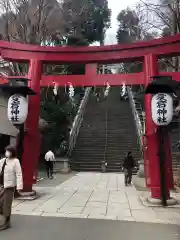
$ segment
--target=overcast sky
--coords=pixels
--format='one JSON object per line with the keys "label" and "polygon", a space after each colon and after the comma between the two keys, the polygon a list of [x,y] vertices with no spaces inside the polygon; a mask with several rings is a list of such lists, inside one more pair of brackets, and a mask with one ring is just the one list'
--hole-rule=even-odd
{"label": "overcast sky", "polygon": [[117,23],[116,19],[119,12],[124,9],[128,7],[134,7],[135,5],[138,1],[136,0],[108,0],[109,6],[109,7],[112,11],[112,19],[111,30],[110,28],[107,32],[106,40],[106,44],[111,44],[116,43],[116,37]]}

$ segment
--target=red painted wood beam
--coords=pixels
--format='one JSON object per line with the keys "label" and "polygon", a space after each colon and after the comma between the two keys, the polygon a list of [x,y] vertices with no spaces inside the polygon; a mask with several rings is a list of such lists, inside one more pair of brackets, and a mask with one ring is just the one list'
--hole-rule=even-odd
{"label": "red painted wood beam", "polygon": [[8,82],[7,78],[0,76],[0,85],[5,84],[9,83]]}
{"label": "red painted wood beam", "polygon": [[180,34],[178,35],[172,36],[151,41],[138,42],[130,44],[114,45],[94,47],[44,47],[31,45],[27,45],[18,43],[12,43],[0,41],[0,51],[3,58],[7,60],[16,61],[29,61],[29,59],[36,59],[41,60],[45,62],[73,63],[112,63],[122,61],[143,60],[144,56],[148,54],[154,54],[161,57],[163,56],[180,55]]}
{"label": "red painted wood beam", "polygon": [[144,84],[144,73],[137,73],[135,74],[111,74],[88,76],[90,75],[65,75],[51,76],[47,76],[43,75],[41,81],[41,86],[53,86],[55,81],[56,85],[63,86],[64,86],[68,84],[68,82],[71,82],[73,86],[103,86],[107,84],[107,82],[112,86],[118,86],[123,84],[130,85],[135,85]]}
{"label": "red painted wood beam", "polygon": [[55,52],[64,53],[72,53],[76,54],[82,52],[82,53],[93,52],[115,51],[122,50],[127,49],[125,50],[130,50],[134,48],[154,47],[158,45],[158,46],[179,43],[180,41],[180,34],[177,34],[177,35],[160,38],[149,41],[142,41],[136,42],[129,44],[119,44],[100,46],[92,46],[88,47],[82,46],[84,47],[59,46],[55,47],[43,46],[28,44],[24,44],[13,42],[4,41],[0,41],[0,49],[3,50],[3,49],[28,51],[39,52],[52,52],[57,53]]}
{"label": "red painted wood beam", "polygon": [[180,82],[180,72],[160,72],[159,75],[170,76],[172,76],[172,79],[178,82]]}
{"label": "red painted wood beam", "polygon": [[[124,84],[129,85],[133,85],[144,84],[144,73],[137,73],[135,74],[118,74],[92,75],[58,75],[54,76],[48,75],[43,75],[41,81],[41,85],[42,87],[47,86],[54,86],[54,82],[55,83],[59,86],[64,86],[68,84],[69,81],[73,86],[103,86],[107,84],[107,82],[112,86],[118,86]],[[3,84],[8,82],[7,80],[0,78],[0,84]],[[28,76],[12,76],[11,79],[16,78],[23,78]]]}
{"label": "red painted wood beam", "polygon": [[54,63],[56,62],[60,64],[83,63],[103,63],[105,64],[116,63],[134,61],[143,61],[143,56],[150,54],[154,54],[160,57],[167,56],[177,56],[180,52],[176,49],[180,49],[180,43],[176,43],[174,44],[157,46],[151,47],[137,48],[126,50],[128,49],[121,50],[111,51],[113,50],[103,52],[101,51],[96,52],[78,53],[44,52],[36,52],[16,50],[2,50],[1,55],[5,60],[14,61],[28,61],[28,59],[34,59],[49,63]]}
{"label": "red painted wood beam", "polygon": [[[75,86],[102,86],[106,85],[107,81],[111,86],[118,86],[123,84],[124,83],[127,85],[137,85],[141,84],[144,85],[144,73],[142,72],[143,73],[127,74],[118,74],[92,75],[58,75],[54,76],[48,75],[43,75],[41,81],[41,87],[50,86],[54,86],[54,82],[55,83],[59,86],[64,86],[68,84],[68,82],[70,82]],[[175,80],[180,83],[180,72],[160,72],[159,75],[170,76],[172,76],[173,80]],[[8,80],[4,77],[0,77],[0,84],[4,84],[8,82]],[[7,78],[27,78],[27,76],[10,76]]]}

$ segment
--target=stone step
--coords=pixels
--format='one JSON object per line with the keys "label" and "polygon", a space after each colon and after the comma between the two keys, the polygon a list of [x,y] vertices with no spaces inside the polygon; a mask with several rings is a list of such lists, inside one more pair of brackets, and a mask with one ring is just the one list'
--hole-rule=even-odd
{"label": "stone step", "polygon": [[94,137],[92,134],[91,137],[86,137],[88,136],[81,137],[77,140],[78,142],[84,144],[82,143],[90,142],[88,143],[93,142],[91,143],[96,142],[103,141],[103,143],[114,144],[112,143],[118,144],[117,143],[120,145],[125,143],[126,144],[134,144],[138,145],[137,144],[136,140],[132,139],[126,139],[123,141],[119,138],[120,139],[115,138],[113,143],[113,136],[111,139],[106,138],[108,139],[104,138],[106,137]]}
{"label": "stone step", "polygon": [[87,158],[90,156],[93,157],[97,157],[95,158],[101,157],[105,155],[104,152],[105,151],[100,151],[98,154],[90,152],[91,151],[75,151],[73,154],[74,157]]}
{"label": "stone step", "polygon": [[[119,97],[119,90],[113,88],[110,92],[111,94],[106,101],[101,102],[97,104],[94,100],[90,100],[87,105],[84,117],[82,126],[79,133],[75,148],[72,154],[72,166],[75,170],[88,171],[101,171],[100,166],[100,161],[104,160],[104,159],[108,161],[108,171],[112,171],[119,172],[122,164],[124,160],[125,155],[127,151],[132,150],[134,155],[135,159],[139,159],[140,154],[138,150],[139,146],[137,142],[137,137],[130,106],[128,101],[120,101]],[[115,91],[118,95],[115,97]],[[80,167],[77,167],[78,163]]]}

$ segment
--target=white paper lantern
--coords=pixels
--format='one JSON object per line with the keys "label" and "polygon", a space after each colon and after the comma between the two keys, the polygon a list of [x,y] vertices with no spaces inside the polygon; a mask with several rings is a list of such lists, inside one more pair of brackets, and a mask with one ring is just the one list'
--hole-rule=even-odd
{"label": "white paper lantern", "polygon": [[124,96],[126,92],[126,86],[127,85],[123,84],[122,89],[122,96]]}
{"label": "white paper lantern", "polygon": [[110,86],[108,82],[107,81],[107,85],[106,88],[104,92],[104,97],[107,97],[109,93],[110,89]]}
{"label": "white paper lantern", "polygon": [[107,81],[107,85],[106,89],[109,89],[110,87],[110,85]]}
{"label": "white paper lantern", "polygon": [[172,121],[173,115],[173,101],[172,96],[166,93],[157,93],[159,94],[155,94],[152,98],[151,104],[152,118],[153,121],[156,125],[161,126],[167,125]]}
{"label": "white paper lantern", "polygon": [[69,97],[72,99],[73,98],[75,93],[74,92],[74,88],[72,84],[70,82],[69,85]]}
{"label": "white paper lantern", "polygon": [[9,121],[11,121],[12,124],[16,125],[23,124],[26,120],[28,113],[28,99],[23,96],[19,94],[15,94],[11,96],[8,101],[8,106],[7,113]]}
{"label": "white paper lantern", "polygon": [[58,93],[58,86],[55,82],[54,85],[53,92],[56,97]]}

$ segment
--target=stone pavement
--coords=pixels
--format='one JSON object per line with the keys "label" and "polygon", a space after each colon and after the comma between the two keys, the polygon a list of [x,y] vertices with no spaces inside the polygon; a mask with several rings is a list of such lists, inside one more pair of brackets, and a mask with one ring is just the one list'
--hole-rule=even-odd
{"label": "stone pavement", "polygon": [[76,172],[71,172],[67,174],[59,174],[61,173],[54,174],[54,178],[51,180],[50,181],[47,177],[47,175],[45,171],[41,172],[39,172],[39,175],[38,173],[40,180],[41,181],[38,181],[37,185],[41,187],[54,187],[59,185],[65,181],[66,181],[70,178],[74,176],[75,176]]}
{"label": "stone pavement", "polygon": [[54,187],[51,186],[45,187],[40,186],[36,189],[41,193],[41,197],[33,201],[13,201],[13,214],[41,216],[48,217],[82,218],[120,220],[142,222],[161,223],[180,224],[180,209],[174,208],[148,208],[142,205],[139,199],[139,194],[134,187],[124,187],[124,178],[122,174],[110,173],[79,173],[64,182]]}

